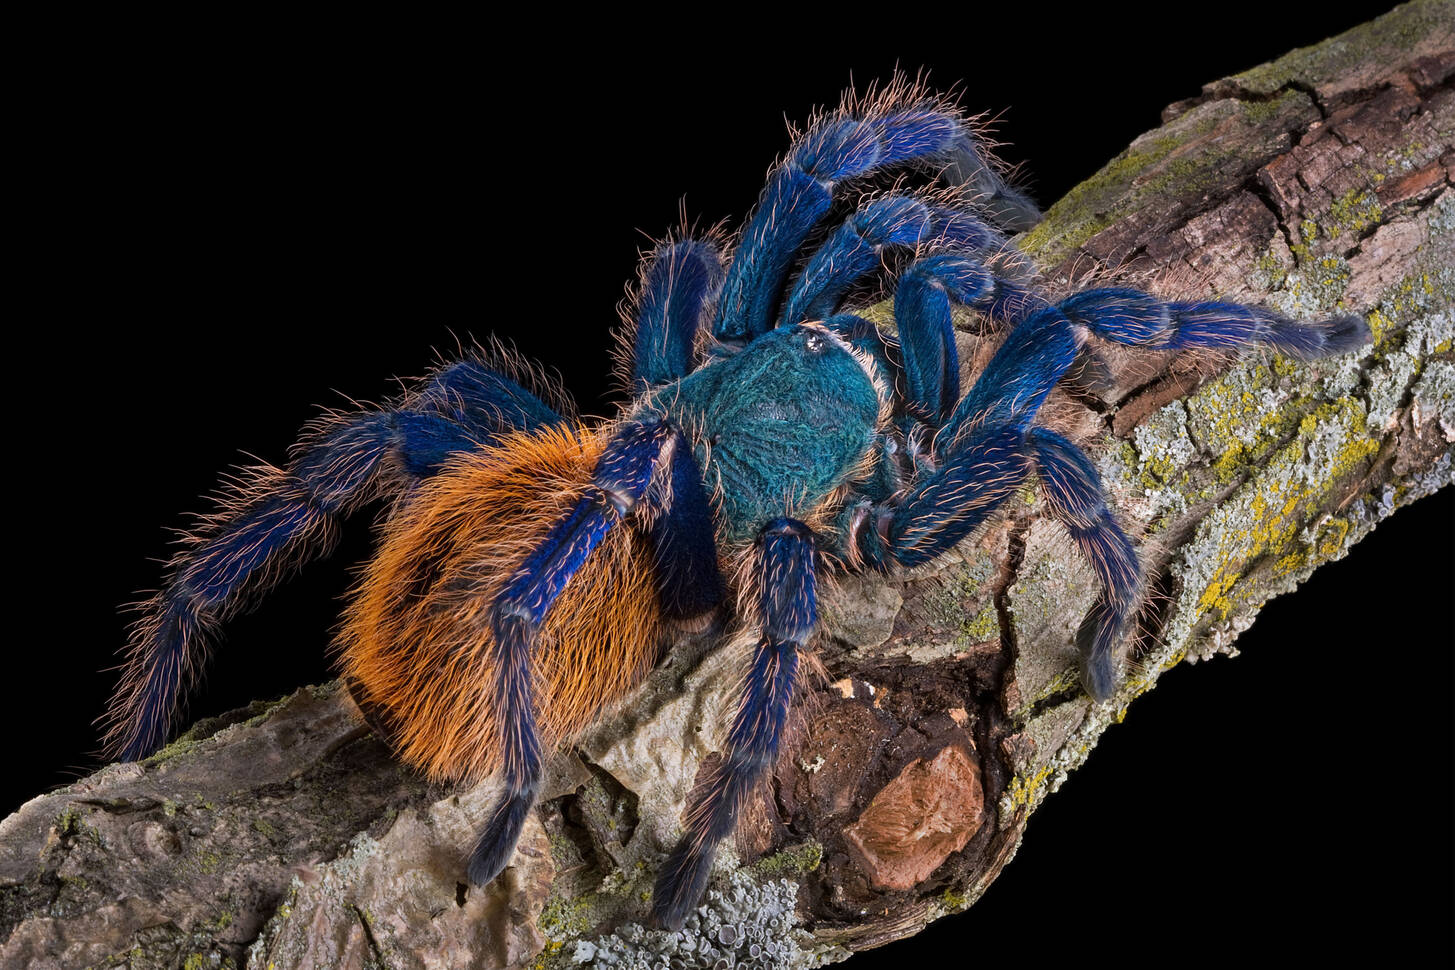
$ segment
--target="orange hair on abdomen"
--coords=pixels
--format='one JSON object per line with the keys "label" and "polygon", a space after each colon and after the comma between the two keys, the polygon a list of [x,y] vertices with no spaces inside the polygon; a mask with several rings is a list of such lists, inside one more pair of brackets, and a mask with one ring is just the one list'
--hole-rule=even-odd
{"label": "orange hair on abdomen", "polygon": [[[498,591],[559,518],[575,505],[609,436],[570,425],[515,434],[490,447],[454,458],[439,474],[421,484],[389,523],[378,553],[363,574],[339,638],[343,675],[362,711],[402,759],[438,781],[478,782],[493,773],[501,762],[499,714],[495,708],[490,608]],[[573,737],[592,721],[607,700],[621,698],[650,668],[663,635],[651,549],[639,530],[624,523],[609,531],[545,616],[534,647],[535,703],[542,742],[548,748]]]}

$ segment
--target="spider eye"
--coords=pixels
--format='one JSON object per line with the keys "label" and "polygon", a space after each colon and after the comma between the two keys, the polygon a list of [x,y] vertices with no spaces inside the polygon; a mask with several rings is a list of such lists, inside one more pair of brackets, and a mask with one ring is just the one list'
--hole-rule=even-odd
{"label": "spider eye", "polygon": [[810,333],[805,340],[805,346],[808,351],[813,354],[818,354],[822,353],[826,346],[826,342],[823,336],[817,333]]}

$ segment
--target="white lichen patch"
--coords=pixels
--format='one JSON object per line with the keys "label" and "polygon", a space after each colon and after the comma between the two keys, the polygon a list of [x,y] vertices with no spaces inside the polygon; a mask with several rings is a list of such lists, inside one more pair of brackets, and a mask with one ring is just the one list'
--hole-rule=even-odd
{"label": "white lichen patch", "polygon": [[611,967],[621,970],[712,970],[723,966],[751,970],[795,970],[820,966],[849,955],[836,948],[819,953],[811,935],[801,929],[796,911],[797,886],[788,880],[773,880],[759,884],[741,873],[735,874],[723,890],[709,890],[703,903],[687,920],[682,929],[675,931],[649,929],[635,923],[627,923],[609,934],[576,941],[551,962],[550,966]]}
{"label": "white lichen patch", "polygon": [[1134,430],[1129,452],[1120,456],[1130,472],[1120,477],[1133,488],[1128,489],[1138,497],[1129,511],[1135,516],[1149,522],[1180,514],[1186,510],[1187,500],[1183,492],[1174,486],[1197,455],[1188,421],[1189,414],[1182,401],[1175,401],[1158,410]]}
{"label": "white lichen patch", "polygon": [[1455,363],[1441,359],[1428,365],[1420,379],[1413,387],[1412,416],[1416,425],[1421,427],[1428,422],[1435,422],[1446,442],[1455,441]]}

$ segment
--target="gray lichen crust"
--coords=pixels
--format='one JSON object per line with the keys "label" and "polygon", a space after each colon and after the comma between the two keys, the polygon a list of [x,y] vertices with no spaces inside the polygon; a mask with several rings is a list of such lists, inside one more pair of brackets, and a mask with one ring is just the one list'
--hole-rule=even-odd
{"label": "gray lichen crust", "polygon": [[784,970],[819,966],[848,953],[804,951],[800,944],[815,945],[811,936],[800,929],[796,911],[798,885],[785,879],[759,881],[741,870],[728,876],[724,887],[710,890],[705,900],[680,931],[651,930],[631,922],[589,940],[578,938],[566,952],[568,965],[619,968],[623,970],[714,970],[721,967],[736,967],[745,970]]}
{"label": "gray lichen crust", "polygon": [[[1143,634],[1123,690],[1107,704],[1092,704],[1078,687],[1072,636],[1094,593],[1092,579],[1028,486],[996,520],[938,563],[899,577],[847,577],[826,594],[818,653],[827,676],[808,694],[763,806],[741,822],[736,848],[722,852],[707,899],[681,932],[646,928],[654,870],[679,834],[683,807],[702,766],[718,755],[742,660],[742,644],[690,637],[576,748],[558,755],[510,870],[485,890],[464,885],[460,860],[494,793],[434,790],[401,770],[361,726],[346,695],[328,686],[201,724],[145,764],[114,766],[27,804],[0,827],[0,966],[69,967],[297,968],[818,966],[905,935],[974,902],[1016,852],[1028,817],[1084,759],[1105,729],[1174,665],[1236,651],[1236,640],[1267,600],[1288,591],[1399,508],[1451,483],[1455,420],[1455,3],[1422,0],[1330,41],[1209,86],[1063,200],[1023,241],[1053,286],[1120,273],[1170,295],[1215,293],[1306,317],[1338,311],[1365,314],[1377,339],[1362,351],[1304,366],[1274,355],[1198,360],[1109,353],[1106,385],[1053,396],[1046,413],[1094,455],[1121,520],[1139,543],[1152,596],[1140,620]],[[934,833],[898,848],[880,816]],[[944,818],[944,805],[979,817],[959,829]]]}

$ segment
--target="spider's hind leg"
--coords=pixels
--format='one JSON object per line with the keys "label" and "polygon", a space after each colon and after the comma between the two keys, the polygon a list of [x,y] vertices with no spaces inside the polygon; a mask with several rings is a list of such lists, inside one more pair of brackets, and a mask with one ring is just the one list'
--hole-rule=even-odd
{"label": "spider's hind leg", "polygon": [[[504,434],[556,424],[563,418],[536,395],[482,359],[464,358],[443,365],[404,406],[410,411],[433,414],[447,419],[465,431],[473,442],[484,445],[490,444]],[[437,460],[419,468],[415,473],[425,477],[439,464]],[[413,454],[414,460],[427,459],[433,456]],[[569,411],[570,401],[563,402]]]}
{"label": "spider's hind leg", "polygon": [[121,684],[107,714],[106,748],[124,760],[138,760],[164,743],[179,704],[196,676],[209,628],[238,612],[304,562],[325,555],[332,547],[339,519],[379,495],[432,474],[451,453],[471,449],[504,430],[559,420],[553,411],[514,382],[468,360],[442,370],[402,409],[347,414],[329,418],[298,446],[287,469],[262,467],[222,498],[222,511],[209,519],[202,535],[174,560],[167,586],[143,606],[143,617],[133,628]]}

